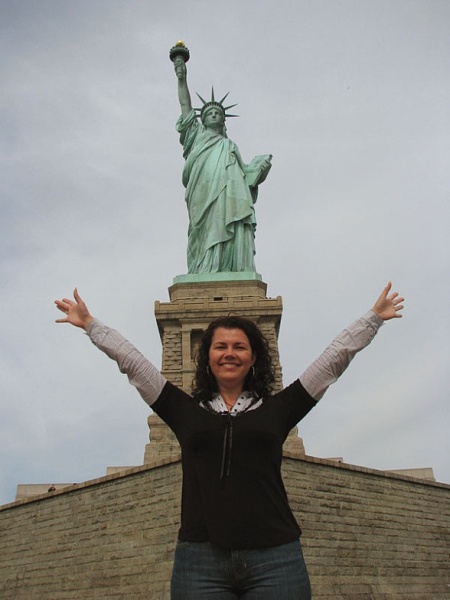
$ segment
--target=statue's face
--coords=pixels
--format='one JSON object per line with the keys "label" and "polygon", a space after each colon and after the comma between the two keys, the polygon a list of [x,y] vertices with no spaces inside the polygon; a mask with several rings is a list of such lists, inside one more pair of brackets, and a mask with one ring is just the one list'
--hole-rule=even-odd
{"label": "statue's face", "polygon": [[210,107],[206,112],[203,117],[203,123],[207,128],[214,129],[222,129],[224,122],[224,116],[222,110],[215,107]]}

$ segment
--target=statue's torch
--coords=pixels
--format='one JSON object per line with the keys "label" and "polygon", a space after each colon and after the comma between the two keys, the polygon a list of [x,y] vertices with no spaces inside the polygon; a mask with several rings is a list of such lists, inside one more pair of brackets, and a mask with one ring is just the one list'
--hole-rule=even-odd
{"label": "statue's torch", "polygon": [[177,57],[181,57],[185,64],[189,60],[190,56],[189,50],[181,39],[170,49],[169,56],[171,61],[174,63]]}

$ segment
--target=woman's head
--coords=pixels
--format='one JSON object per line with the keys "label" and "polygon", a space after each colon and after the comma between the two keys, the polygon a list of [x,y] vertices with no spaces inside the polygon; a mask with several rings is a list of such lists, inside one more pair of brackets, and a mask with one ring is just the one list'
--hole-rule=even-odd
{"label": "woman's head", "polygon": [[203,335],[200,344],[196,361],[196,372],[193,384],[193,396],[199,400],[209,400],[214,392],[219,391],[220,384],[224,382],[228,383],[237,377],[243,390],[247,390],[257,397],[262,397],[270,393],[274,379],[271,357],[267,340],[253,321],[237,316],[220,317],[209,324]]}

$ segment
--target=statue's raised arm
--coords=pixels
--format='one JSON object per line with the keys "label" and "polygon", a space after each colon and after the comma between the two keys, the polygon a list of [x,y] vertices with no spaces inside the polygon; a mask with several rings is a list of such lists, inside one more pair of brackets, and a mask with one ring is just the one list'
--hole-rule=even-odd
{"label": "statue's raised arm", "polygon": [[223,104],[228,94],[218,101],[212,89],[211,100],[207,101],[200,96],[202,107],[194,110],[187,84],[186,63],[191,55],[183,42],[177,42],[170,52],[178,82],[178,95],[181,111],[176,127],[184,150],[185,166],[183,172],[183,184],[187,190],[185,196],[189,217],[188,244],[187,258],[189,274],[229,272],[256,272],[254,260],[255,248],[254,240],[256,225],[254,206],[257,197],[258,187],[265,179],[271,167],[271,155],[256,156],[249,165],[244,163],[237,147],[227,136],[225,118],[237,116],[226,113],[235,105],[227,106]]}
{"label": "statue's raised arm", "polygon": [[186,117],[192,109],[191,98],[187,83],[187,70],[186,63],[181,54],[177,54],[173,59],[175,71],[178,81],[178,95],[182,116]]}

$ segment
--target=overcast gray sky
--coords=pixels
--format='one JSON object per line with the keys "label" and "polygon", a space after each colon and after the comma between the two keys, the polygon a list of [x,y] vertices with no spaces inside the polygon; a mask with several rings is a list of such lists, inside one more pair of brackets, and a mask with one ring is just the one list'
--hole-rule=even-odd
{"label": "overcast gray sky", "polygon": [[241,118],[228,121],[228,132],[248,163],[255,154],[273,153],[273,168],[260,190],[257,206],[256,268],[268,285],[268,296],[282,296],[284,307],[279,343],[285,385],[297,377],[344,326],[368,310],[389,278],[407,300],[404,318],[386,324],[375,339],[299,427],[308,454],[319,457],[342,456],[346,462],[379,469],[433,466],[437,480],[450,483],[449,410],[449,343],[450,3],[445,0],[277,0],[188,1],[42,0],[0,0],[1,288],[0,372],[1,434],[0,504],[14,500],[17,483],[78,482],[104,475],[107,466],[141,465],[148,436],[148,408],[113,363],[92,346],[81,330],[53,324],[58,315],[52,300],[69,294],[76,285],[95,316],[120,330],[160,367],[161,347],[153,312],[154,300],[166,301],[174,276],[186,273],[187,217],[181,180],[182,152],[174,126],[179,113],[176,79],[167,53],[177,39],[184,39],[191,51],[188,79],[192,92],[226,94]]}

